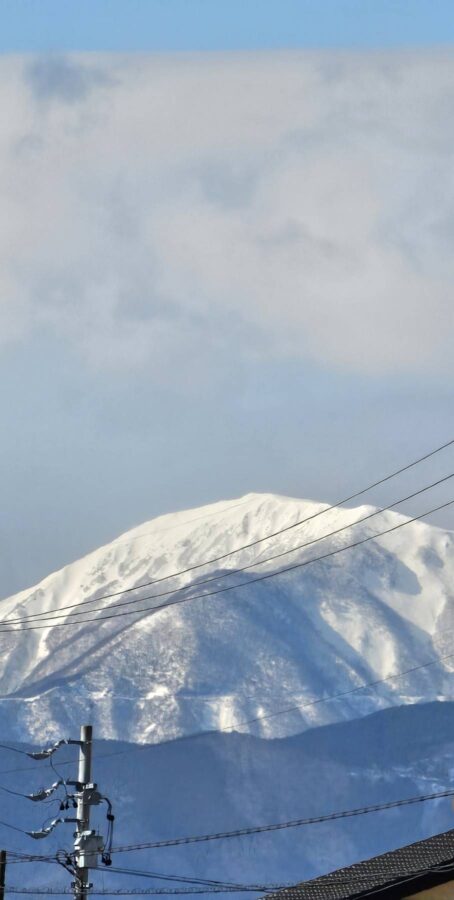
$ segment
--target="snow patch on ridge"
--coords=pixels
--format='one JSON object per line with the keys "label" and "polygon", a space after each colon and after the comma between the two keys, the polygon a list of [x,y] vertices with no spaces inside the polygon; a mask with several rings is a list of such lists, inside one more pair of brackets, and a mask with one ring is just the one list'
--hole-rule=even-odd
{"label": "snow patch on ridge", "polygon": [[[249,494],[241,499],[159,517],[134,529],[42,581],[38,586],[2,601],[4,620],[44,613],[57,617],[42,630],[23,630],[17,634],[0,634],[0,712],[4,720],[4,736],[42,741],[43,731],[53,738],[89,717],[101,737],[139,741],[160,741],[203,730],[225,728],[288,707],[300,707],[243,727],[267,737],[289,735],[308,727],[354,718],[396,703],[453,698],[450,663],[435,665],[368,691],[359,691],[337,701],[308,705],[320,698],[349,690],[429,660],[454,645],[454,534],[417,521],[395,532],[272,579],[155,612],[150,607],[169,598],[175,588],[200,595],[322,555],[405,521],[404,515],[386,511],[360,525],[359,521],[376,510],[370,506],[328,509],[325,504],[267,494]],[[218,561],[175,578],[168,578],[175,572],[219,556]],[[262,543],[233,553],[237,548],[283,528],[287,531]],[[263,559],[312,541],[316,542],[266,564]],[[255,562],[258,567],[229,576],[232,570]],[[101,620],[105,616],[130,609],[134,614]],[[352,528],[320,541],[321,537],[347,525]],[[133,598],[139,601],[132,607],[121,606]],[[129,593],[105,597],[125,589],[135,589]],[[288,527],[311,516],[302,526]],[[157,584],[140,589],[149,580]]]}

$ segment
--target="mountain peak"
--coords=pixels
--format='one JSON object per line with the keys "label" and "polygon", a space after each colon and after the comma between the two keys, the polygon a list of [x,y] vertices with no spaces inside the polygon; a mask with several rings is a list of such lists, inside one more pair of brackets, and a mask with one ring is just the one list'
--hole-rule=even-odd
{"label": "mountain peak", "polygon": [[[101,737],[119,738],[126,724],[130,740],[156,741],[202,730],[228,727],[259,717],[253,728],[267,737],[289,734],[308,726],[355,717],[397,702],[451,697],[451,683],[443,664],[391,681],[375,691],[358,691],[345,701],[310,705],[313,701],[399,672],[436,657],[447,643],[452,622],[454,570],[451,533],[418,522],[344,552],[341,548],[405,521],[399,513],[377,511],[374,507],[328,508],[326,504],[269,494],[250,493],[242,497],[153,518],[45,579],[36,587],[3,601],[4,618],[19,621],[20,634],[3,634],[0,670],[1,713],[11,738],[55,737],[72,716],[75,724],[90,715]],[[153,608],[175,598],[189,600],[156,612]],[[296,565],[290,572],[255,582],[260,576]],[[286,715],[259,718],[289,706],[299,707]]]}

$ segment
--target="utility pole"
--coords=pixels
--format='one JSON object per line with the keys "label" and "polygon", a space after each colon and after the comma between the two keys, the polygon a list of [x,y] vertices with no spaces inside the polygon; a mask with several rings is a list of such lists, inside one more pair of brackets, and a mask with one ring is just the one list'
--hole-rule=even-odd
{"label": "utility pole", "polygon": [[[80,852],[84,832],[90,832],[90,804],[87,797],[87,787],[91,782],[92,738],[92,725],[85,725],[81,727],[80,736],[78,779],[80,792],[77,802],[77,827],[75,844],[76,858],[78,862],[86,863],[85,855]],[[79,900],[87,900],[89,888],[89,866],[78,864],[76,870],[77,874],[75,888],[75,897]]]}
{"label": "utility pole", "polygon": [[[49,748],[27,753],[31,758],[38,760],[49,759],[62,745],[79,745],[78,781],[60,779],[49,787],[27,795],[29,799],[36,802],[45,800],[55,792],[60,786],[64,786],[66,798],[60,802],[60,811],[70,809],[70,802],[76,809],[76,817],[58,817],[38,830],[24,832],[34,839],[46,838],[60,823],[75,823],[76,829],[74,836],[74,853],[70,854],[60,851],[66,858],[65,862],[59,859],[62,865],[76,878],[72,885],[76,900],[88,900],[88,895],[92,885],[89,881],[89,871],[98,867],[98,858],[105,866],[110,866],[114,817],[110,800],[99,792],[96,784],[92,782],[91,764],[92,758],[93,729],[90,724],[81,727],[79,740],[69,739],[61,739]],[[90,829],[90,814],[91,806],[98,806],[103,802],[107,804],[107,820],[108,824],[106,841],[98,832]],[[76,791],[70,795],[67,791],[67,786],[73,786]],[[0,892],[0,900],[4,899]]]}
{"label": "utility pole", "polygon": [[5,886],[6,864],[6,850],[0,850],[0,900],[4,900],[5,892]]}

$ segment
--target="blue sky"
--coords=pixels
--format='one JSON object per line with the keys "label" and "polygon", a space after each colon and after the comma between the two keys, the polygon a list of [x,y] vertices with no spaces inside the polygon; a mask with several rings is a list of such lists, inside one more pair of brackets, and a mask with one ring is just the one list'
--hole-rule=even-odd
{"label": "blue sky", "polygon": [[[18,55],[0,54],[0,100],[4,121],[0,136],[0,497],[0,594],[6,596],[152,516],[257,490],[332,502],[452,437],[454,184],[452,176],[454,56],[454,5],[450,2],[340,0],[222,3],[216,0],[1,1],[0,48]],[[450,470],[445,456],[401,487],[419,486]],[[371,502],[386,503],[401,495],[397,486],[371,496]],[[453,512],[446,512],[439,521],[453,528]]]}
{"label": "blue sky", "polygon": [[5,51],[91,50],[131,51],[136,50],[222,50],[299,47],[361,47],[370,48],[424,46],[451,43],[454,38],[454,7],[451,0],[0,0],[0,50]]}

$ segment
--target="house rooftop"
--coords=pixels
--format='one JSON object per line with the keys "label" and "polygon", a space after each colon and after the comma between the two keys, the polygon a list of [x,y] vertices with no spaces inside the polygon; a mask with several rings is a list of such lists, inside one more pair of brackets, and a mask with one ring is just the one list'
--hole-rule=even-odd
{"label": "house rooftop", "polygon": [[372,897],[376,900],[399,900],[454,880],[454,829],[446,832],[338,870],[306,882],[268,894],[274,900],[357,900],[361,898]]}

